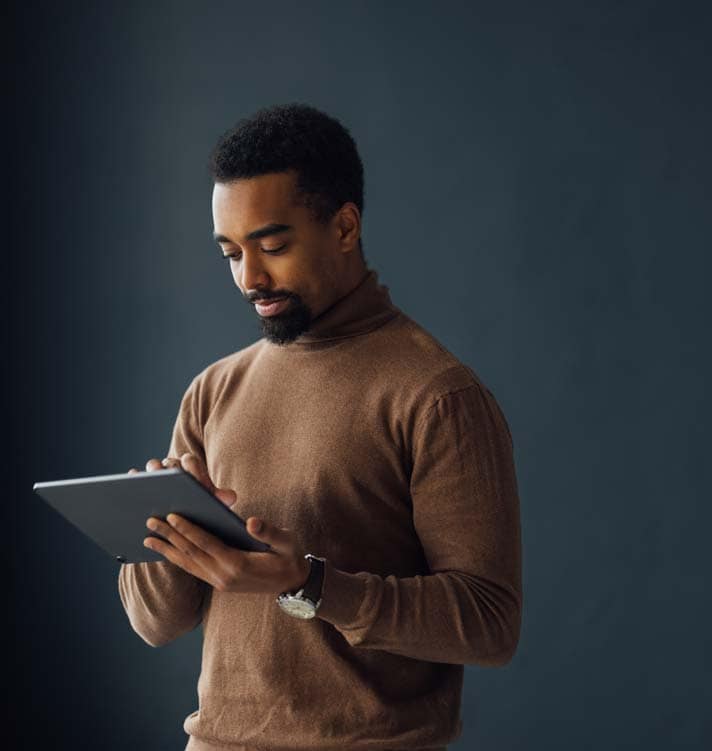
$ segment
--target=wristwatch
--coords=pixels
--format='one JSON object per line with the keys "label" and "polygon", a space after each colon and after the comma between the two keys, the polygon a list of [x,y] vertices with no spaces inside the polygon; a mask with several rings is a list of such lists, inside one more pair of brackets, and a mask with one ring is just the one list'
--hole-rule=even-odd
{"label": "wristwatch", "polygon": [[294,617],[304,619],[314,618],[321,603],[321,598],[324,574],[324,559],[306,553],[305,558],[310,560],[311,568],[305,585],[295,593],[284,592],[277,597],[276,602],[285,612]]}

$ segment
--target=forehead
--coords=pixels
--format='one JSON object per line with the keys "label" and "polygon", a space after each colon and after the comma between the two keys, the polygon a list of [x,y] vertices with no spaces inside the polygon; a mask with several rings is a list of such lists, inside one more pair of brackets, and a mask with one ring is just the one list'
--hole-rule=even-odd
{"label": "forehead", "polygon": [[247,232],[255,226],[266,222],[283,221],[295,211],[295,194],[296,172],[283,172],[257,176],[252,178],[235,180],[229,183],[216,183],[213,188],[212,201],[213,216],[216,224],[238,226]]}

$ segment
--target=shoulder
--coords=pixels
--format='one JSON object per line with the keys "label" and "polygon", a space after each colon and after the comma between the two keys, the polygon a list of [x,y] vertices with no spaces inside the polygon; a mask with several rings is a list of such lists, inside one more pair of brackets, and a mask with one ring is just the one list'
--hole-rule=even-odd
{"label": "shoulder", "polygon": [[399,368],[418,404],[432,404],[448,394],[469,388],[486,388],[473,368],[463,362],[420,324],[401,311],[397,325],[391,327],[387,334],[391,339],[388,348],[393,354]]}
{"label": "shoulder", "polygon": [[493,393],[474,368],[462,361],[421,325],[402,312],[396,323],[386,332],[390,341],[385,343],[390,351],[394,370],[389,374],[393,387],[399,393],[393,399],[401,408],[412,435],[421,432],[427,425],[434,430],[440,430],[445,423],[479,426],[489,422],[509,431],[505,416]]}

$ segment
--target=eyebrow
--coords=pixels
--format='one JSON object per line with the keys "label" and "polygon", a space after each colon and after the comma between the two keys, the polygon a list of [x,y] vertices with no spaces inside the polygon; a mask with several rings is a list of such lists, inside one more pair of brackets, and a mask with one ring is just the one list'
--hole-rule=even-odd
{"label": "eyebrow", "polygon": [[[243,241],[252,240],[285,232],[293,229],[292,225],[274,223],[270,223],[247,234]],[[213,239],[217,242],[234,242],[224,235],[213,232]]]}

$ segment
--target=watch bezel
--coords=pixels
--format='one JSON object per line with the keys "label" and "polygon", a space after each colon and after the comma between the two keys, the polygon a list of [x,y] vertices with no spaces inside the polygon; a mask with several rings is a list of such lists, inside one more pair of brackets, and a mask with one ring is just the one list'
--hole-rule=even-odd
{"label": "watch bezel", "polygon": [[321,598],[316,604],[309,598],[303,596],[303,589],[300,589],[297,593],[293,594],[287,593],[283,593],[278,596],[277,601],[282,610],[291,616],[303,619],[309,619],[314,618],[321,602]]}
{"label": "watch bezel", "polygon": [[[315,617],[318,609],[322,601],[321,597],[316,603],[310,598],[303,595],[307,585],[306,584],[295,593],[283,592],[277,597],[276,601],[282,610],[291,616],[303,619],[310,619]],[[319,560],[324,567],[325,559],[311,554],[306,554],[304,559],[312,559]]]}

